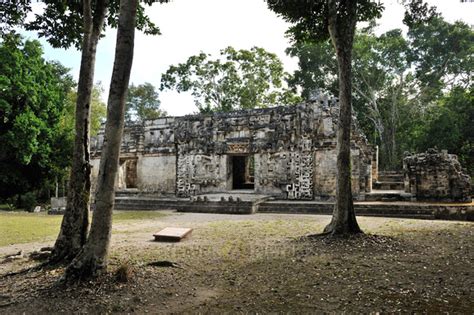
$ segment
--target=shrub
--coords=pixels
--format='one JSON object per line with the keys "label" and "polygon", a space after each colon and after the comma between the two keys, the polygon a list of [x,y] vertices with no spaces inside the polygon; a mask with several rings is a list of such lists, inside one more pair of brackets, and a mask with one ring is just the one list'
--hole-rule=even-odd
{"label": "shrub", "polygon": [[20,203],[19,208],[22,208],[26,210],[24,211],[29,211],[29,212],[33,211],[33,210],[36,205],[36,197],[35,193],[31,192],[27,192],[20,197]]}

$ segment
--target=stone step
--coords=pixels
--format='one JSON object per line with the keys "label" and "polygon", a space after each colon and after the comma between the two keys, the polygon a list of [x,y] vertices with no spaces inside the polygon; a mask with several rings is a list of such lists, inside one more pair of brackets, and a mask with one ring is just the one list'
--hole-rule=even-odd
{"label": "stone step", "polygon": [[[432,209],[425,207],[418,207],[394,205],[387,206],[382,204],[359,204],[355,203],[354,208],[357,215],[370,216],[378,216],[412,218],[435,219]],[[258,209],[258,213],[289,213],[296,214],[300,213],[305,214],[332,214],[334,204],[331,203],[317,204],[313,202],[293,204],[294,203],[274,202],[268,202],[260,205]]]}
{"label": "stone step", "polygon": [[[182,198],[169,199],[149,198],[138,198],[116,197],[115,210],[177,210],[183,212],[220,213],[233,214],[250,214],[255,212],[266,213],[314,214],[332,214],[334,205],[332,202],[310,201],[264,200],[258,203],[251,201],[234,200],[212,201],[197,200],[193,202],[188,199]],[[384,202],[374,201],[354,202],[355,211],[357,215],[425,219],[436,219],[459,220],[474,221],[474,203],[468,204],[442,204],[399,201]]]}
{"label": "stone step", "polygon": [[176,207],[177,212],[207,213],[213,213],[236,214],[250,214],[255,213],[256,209],[254,203],[247,201],[237,201],[233,202],[225,201],[222,202],[218,201],[203,201],[201,202],[198,201],[194,202],[190,202],[181,204]]}
{"label": "stone step", "polygon": [[138,196],[140,192],[138,189],[128,189],[124,190],[118,190],[115,192],[115,196],[118,197]]}
{"label": "stone step", "polygon": [[383,175],[379,174],[377,178],[378,181],[383,182],[403,182],[404,180],[404,176],[403,174],[399,174]]}
{"label": "stone step", "polygon": [[365,201],[410,201],[412,196],[408,193],[406,193],[402,190],[375,190],[375,188],[372,192],[365,195]]}
{"label": "stone step", "polygon": [[189,203],[179,205],[177,209],[180,212],[219,213],[242,214],[251,214],[256,212],[258,205],[267,200],[271,199],[271,196],[266,195],[252,194],[240,191],[230,191],[232,192],[220,193],[213,193],[197,195],[192,197]]}
{"label": "stone step", "polygon": [[155,198],[133,197],[116,197],[114,210],[162,210],[177,209],[177,207],[183,204],[189,203],[189,199],[183,199],[179,198],[173,199]]}
{"label": "stone step", "polygon": [[379,181],[381,180],[378,181],[373,183],[373,189],[380,190],[403,190],[404,188],[404,182],[392,181]]}
{"label": "stone step", "polygon": [[[474,221],[474,204],[468,205],[427,204],[423,203],[400,202],[357,202],[353,204],[357,216],[369,216],[392,217],[404,218],[427,219],[436,219],[455,220]],[[334,203],[324,203],[311,201],[305,202],[270,201],[259,204],[258,211],[260,213],[319,214],[332,214]]]}
{"label": "stone step", "polygon": [[404,171],[402,170],[391,170],[393,171],[387,170],[379,170],[379,174],[384,175],[395,175],[400,174]]}

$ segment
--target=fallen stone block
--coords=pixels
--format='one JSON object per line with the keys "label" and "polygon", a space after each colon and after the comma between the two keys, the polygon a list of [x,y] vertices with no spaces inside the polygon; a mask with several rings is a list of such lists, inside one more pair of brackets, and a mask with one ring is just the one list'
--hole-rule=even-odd
{"label": "fallen stone block", "polygon": [[178,242],[180,241],[191,234],[192,230],[193,229],[187,228],[175,228],[167,227],[169,228],[165,228],[157,233],[153,235],[155,237],[155,241],[166,242]]}

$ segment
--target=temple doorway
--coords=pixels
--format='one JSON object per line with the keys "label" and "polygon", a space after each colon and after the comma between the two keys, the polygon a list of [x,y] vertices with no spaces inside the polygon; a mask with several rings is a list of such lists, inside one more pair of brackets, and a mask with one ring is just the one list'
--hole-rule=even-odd
{"label": "temple doorway", "polygon": [[254,163],[254,157],[250,155],[237,155],[231,156],[232,174],[232,189],[254,189],[255,185],[254,184],[254,178],[255,178],[254,174],[255,170]]}
{"label": "temple doorway", "polygon": [[117,177],[117,189],[124,189],[137,188],[137,159],[120,159],[119,163],[119,167]]}

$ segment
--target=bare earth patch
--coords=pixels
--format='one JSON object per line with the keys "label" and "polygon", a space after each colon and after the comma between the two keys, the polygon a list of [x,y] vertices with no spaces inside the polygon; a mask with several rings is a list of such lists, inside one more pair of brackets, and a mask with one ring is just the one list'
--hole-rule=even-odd
{"label": "bare earth patch", "polygon": [[[112,247],[110,272],[97,281],[67,287],[56,284],[62,273],[62,269],[44,270],[0,279],[0,313],[10,314],[33,313],[194,313],[250,313],[286,312],[313,313],[317,311],[332,312],[429,312],[471,313],[474,308],[473,296],[474,224],[467,222],[457,222],[359,217],[359,223],[366,233],[346,240],[307,236],[321,231],[330,220],[330,216],[259,214],[249,216],[206,214],[177,214],[169,212],[168,216],[147,220],[123,220],[115,224]],[[190,238],[180,243],[154,243],[152,234],[167,226],[194,228]],[[0,273],[5,274],[37,263],[25,258],[0,263]],[[51,241],[0,248],[0,253],[18,249],[30,250],[40,248],[35,246],[51,245]],[[129,265],[131,276],[128,282],[119,282],[115,276],[115,270],[124,265]]]}

